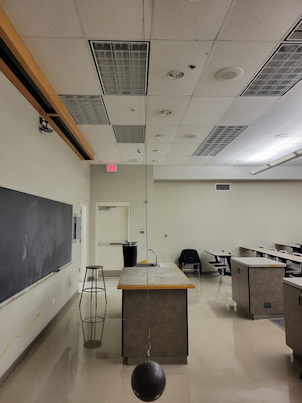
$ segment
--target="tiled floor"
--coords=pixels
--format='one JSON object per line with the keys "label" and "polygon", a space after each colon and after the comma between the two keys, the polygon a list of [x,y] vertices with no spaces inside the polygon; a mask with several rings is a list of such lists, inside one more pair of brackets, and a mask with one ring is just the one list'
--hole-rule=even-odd
{"label": "tiled floor", "polygon": [[[163,403],[184,403],[188,402],[205,403],[226,403],[230,402],[251,403],[302,403],[302,382],[299,378],[302,370],[302,364],[292,357],[291,350],[285,345],[285,332],[269,320],[252,321],[237,312],[231,297],[231,277],[203,274],[199,280],[195,277],[190,277],[197,287],[193,290],[189,290],[189,356],[187,365],[162,365],[166,375],[166,389],[159,401]],[[97,316],[106,318],[104,322],[100,317],[96,331],[91,324],[81,321],[94,314],[87,295],[83,299],[80,316],[78,304],[79,298],[56,320],[29,355],[22,362],[0,389],[0,403],[7,403],[84,403],[128,403],[141,401],[134,395],[131,386],[131,377],[134,367],[123,365],[121,354],[121,291],[116,289],[118,279],[106,279],[108,302],[105,313],[104,295],[100,295]],[[100,340],[91,344],[90,340]]]}

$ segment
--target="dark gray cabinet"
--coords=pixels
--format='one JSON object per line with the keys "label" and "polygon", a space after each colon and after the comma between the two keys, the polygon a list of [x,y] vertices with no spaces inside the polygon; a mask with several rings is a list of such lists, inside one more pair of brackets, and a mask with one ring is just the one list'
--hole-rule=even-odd
{"label": "dark gray cabinet", "polygon": [[282,279],[285,275],[285,264],[261,257],[251,257],[243,258],[237,257],[231,259],[232,275],[232,299],[236,302],[239,309],[240,309],[253,319],[269,318],[278,317],[283,317],[283,302]]}
{"label": "dark gray cabinet", "polygon": [[285,322],[286,340],[286,344],[293,350],[294,354],[302,358],[302,289],[298,288],[293,285],[283,284],[284,302],[284,314]]}

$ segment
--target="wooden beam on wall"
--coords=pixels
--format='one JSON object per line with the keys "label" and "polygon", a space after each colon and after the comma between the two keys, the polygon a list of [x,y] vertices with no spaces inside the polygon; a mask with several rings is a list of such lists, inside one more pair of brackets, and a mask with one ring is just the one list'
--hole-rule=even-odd
{"label": "wooden beam on wall", "polygon": [[[48,121],[50,125],[81,159],[94,160],[94,154],[63,103],[43,73],[18,34],[3,11],[0,6],[0,36],[4,43],[17,61],[18,61],[24,71],[30,78],[46,99],[53,109],[53,111],[48,111],[43,108],[18,77],[4,61],[0,59],[0,69],[32,105],[44,119]],[[52,118],[58,118],[66,130],[59,127]],[[68,131],[69,137],[65,136]]]}

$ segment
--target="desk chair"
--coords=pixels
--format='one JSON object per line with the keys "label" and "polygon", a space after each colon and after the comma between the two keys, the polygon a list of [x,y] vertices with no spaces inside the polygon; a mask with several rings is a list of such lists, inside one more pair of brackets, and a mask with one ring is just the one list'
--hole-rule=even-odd
{"label": "desk chair", "polygon": [[[301,270],[301,263],[291,262],[290,269],[288,273],[290,277],[298,276],[302,275]],[[297,252],[293,252],[292,254],[293,256],[297,256],[302,257],[302,254]]]}
{"label": "desk chair", "polygon": [[179,258],[179,267],[184,273],[184,268],[186,264],[193,264],[193,268],[194,272],[197,271],[198,277],[199,278],[200,278],[200,274],[202,270],[201,268],[201,264],[199,256],[197,251],[193,249],[185,249],[184,251],[183,249]]}
{"label": "desk chair", "polygon": [[[256,253],[256,257],[264,257],[265,254],[257,251]],[[258,248],[265,248],[262,246],[258,246]]]}
{"label": "desk chair", "polygon": [[[93,265],[91,266],[87,266],[86,269],[83,285],[80,300],[79,305],[80,307],[82,299],[84,291],[85,292],[89,292],[90,294],[90,301],[92,301],[92,294],[95,294],[95,308],[97,308],[97,295],[100,291],[105,293],[105,301],[107,305],[107,299],[105,281],[104,277],[103,266],[99,265]],[[102,277],[103,285],[102,287],[98,286],[98,272],[100,269],[102,273]],[[89,277],[87,275],[90,270],[91,272],[91,285],[87,286],[85,286],[86,282],[86,277],[88,282],[89,281]]]}
{"label": "desk chair", "polygon": [[[276,260],[276,257],[274,256],[272,256],[268,254],[267,256],[269,259]],[[278,250],[275,248],[269,248],[269,250],[276,251]]]}

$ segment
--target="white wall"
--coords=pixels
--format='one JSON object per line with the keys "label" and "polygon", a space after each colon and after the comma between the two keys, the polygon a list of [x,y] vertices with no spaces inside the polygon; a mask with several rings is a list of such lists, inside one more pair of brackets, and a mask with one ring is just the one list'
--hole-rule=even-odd
{"label": "white wall", "polygon": [[[146,254],[146,250],[153,247],[153,204],[154,192],[153,167],[137,166],[118,166],[117,173],[106,173],[106,166],[95,165],[91,167],[91,211],[90,240],[90,264],[97,264],[102,262],[95,262],[95,207],[97,202],[130,202],[130,240],[138,242],[138,261],[147,259]],[[148,226],[148,239],[146,236],[146,220]],[[145,234],[140,234],[141,229],[145,230]],[[148,201],[147,206],[145,202],[147,196]],[[146,211],[148,215],[148,221],[146,218]],[[148,184],[146,191],[146,183]]]}
{"label": "white wall", "polygon": [[[55,132],[44,135],[39,132],[39,115],[2,73],[0,75],[0,186],[6,187],[32,194],[72,204],[74,213],[80,214],[80,199],[89,201],[90,193],[90,184],[87,178],[87,170],[91,169],[87,162],[82,162]],[[12,339],[10,345],[0,360],[0,378],[32,341],[77,290],[78,284],[80,261],[80,245],[78,241],[72,245],[72,262],[68,266],[22,296],[0,309],[0,357]],[[40,312],[40,315],[33,325],[20,337],[14,338],[23,333],[35,319]],[[54,304],[50,306],[52,299]]]}
{"label": "white wall", "polygon": [[236,256],[240,255],[239,245],[273,247],[275,242],[302,242],[302,216],[301,212],[302,186],[301,182],[231,182],[231,191],[215,191],[215,182],[166,182],[155,182],[154,225],[155,250],[159,253],[159,261],[167,262],[172,261],[177,262],[182,249],[190,248],[198,250],[202,260],[203,270],[212,270],[206,262],[213,260],[210,255],[205,253],[204,249],[225,250],[231,252]]}

